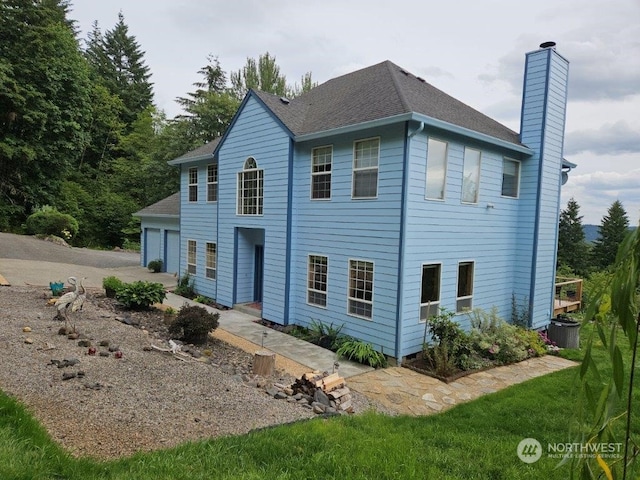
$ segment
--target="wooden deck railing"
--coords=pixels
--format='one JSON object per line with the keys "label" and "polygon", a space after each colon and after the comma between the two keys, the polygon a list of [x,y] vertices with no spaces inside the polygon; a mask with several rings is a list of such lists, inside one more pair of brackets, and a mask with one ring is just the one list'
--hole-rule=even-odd
{"label": "wooden deck railing", "polygon": [[554,318],[563,313],[567,313],[579,310],[581,308],[581,304],[583,283],[582,279],[562,277],[556,277],[554,303]]}

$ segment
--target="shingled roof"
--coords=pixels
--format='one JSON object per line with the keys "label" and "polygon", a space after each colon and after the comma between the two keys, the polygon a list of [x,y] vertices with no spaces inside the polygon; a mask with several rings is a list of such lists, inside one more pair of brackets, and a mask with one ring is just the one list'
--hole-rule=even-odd
{"label": "shingled roof", "polygon": [[188,152],[177,158],[168,162],[169,164],[176,163],[182,163],[188,160],[191,160],[205,158],[208,156],[212,156],[215,149],[220,141],[221,136],[212,141],[205,144],[193,150]]}
{"label": "shingled roof", "polygon": [[143,217],[173,217],[178,218],[180,214],[180,191],[173,194],[149,206],[148,206],[133,214],[134,216]]}
{"label": "shingled roof", "polygon": [[422,79],[415,76],[388,60],[381,63],[330,80],[293,99],[289,100],[263,92],[254,92],[262,100],[295,136],[320,132],[404,114],[415,113],[423,115],[515,144],[520,144],[519,134],[436,88]]}

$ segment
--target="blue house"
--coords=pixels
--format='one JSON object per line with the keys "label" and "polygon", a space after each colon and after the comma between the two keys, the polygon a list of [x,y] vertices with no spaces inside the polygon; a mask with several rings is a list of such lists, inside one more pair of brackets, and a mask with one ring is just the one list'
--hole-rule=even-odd
{"label": "blue house", "polygon": [[526,56],[520,134],[513,131],[388,61],[328,81],[293,100],[250,90],[223,137],[168,163],[181,168],[179,272],[192,275],[196,291],[228,307],[255,302],[262,308],[262,317],[275,323],[308,325],[313,319],[343,327],[343,332],[368,342],[388,356],[400,359],[421,350],[425,319],[442,307],[457,313],[458,322],[468,327],[468,309],[496,307],[503,318],[510,319],[512,298],[529,310],[530,326],[537,329],[548,325],[553,309],[560,189],[563,178],[563,149],[568,71],[568,64],[550,41]]}

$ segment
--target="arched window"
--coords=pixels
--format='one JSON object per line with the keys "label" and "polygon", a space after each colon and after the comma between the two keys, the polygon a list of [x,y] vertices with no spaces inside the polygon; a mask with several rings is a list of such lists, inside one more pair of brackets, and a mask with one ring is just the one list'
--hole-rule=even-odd
{"label": "arched window", "polygon": [[254,157],[249,157],[245,160],[242,172],[238,172],[237,210],[237,215],[263,215],[263,170],[259,169],[256,161]]}

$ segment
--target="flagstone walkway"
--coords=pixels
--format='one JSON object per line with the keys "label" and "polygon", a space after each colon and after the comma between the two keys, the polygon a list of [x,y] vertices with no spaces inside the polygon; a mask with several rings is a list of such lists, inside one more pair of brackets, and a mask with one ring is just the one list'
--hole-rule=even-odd
{"label": "flagstone walkway", "polygon": [[577,363],[552,355],[533,358],[513,365],[503,366],[466,376],[448,384],[439,380],[403,367],[393,367],[372,371],[348,378],[348,386],[380,402],[388,408],[401,414],[416,415],[426,415],[440,412],[457,404],[473,400],[481,396],[530,379],[567,368],[577,366]]}

